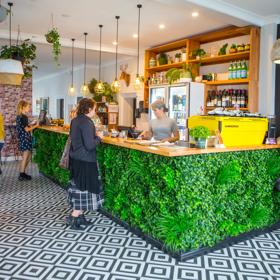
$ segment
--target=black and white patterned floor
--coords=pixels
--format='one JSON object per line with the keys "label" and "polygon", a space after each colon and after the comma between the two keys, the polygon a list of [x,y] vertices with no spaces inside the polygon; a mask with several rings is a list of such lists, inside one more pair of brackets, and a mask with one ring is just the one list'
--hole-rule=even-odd
{"label": "black and white patterned floor", "polygon": [[46,280],[73,280],[163,280],[167,279],[176,280],[231,280],[235,279],[250,280],[280,280],[280,230],[235,245],[229,248],[217,251],[206,256],[183,262],[178,262],[160,251],[152,247],[142,240],[100,214],[92,213],[90,217],[94,223],[83,232],[69,230],[64,224],[64,220],[68,212],[64,191],[58,186],[44,177],[39,175],[36,166],[32,165],[29,171],[34,176],[31,182],[18,182],[17,177],[17,163],[7,163],[2,167],[4,174],[1,179],[0,196],[0,280],[10,279],[15,280]]}

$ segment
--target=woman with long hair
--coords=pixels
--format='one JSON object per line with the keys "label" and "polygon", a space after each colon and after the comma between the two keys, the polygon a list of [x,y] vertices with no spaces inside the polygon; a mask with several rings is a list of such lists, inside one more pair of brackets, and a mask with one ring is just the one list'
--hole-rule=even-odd
{"label": "woman with long hair", "polygon": [[95,114],[96,106],[95,102],[91,99],[87,98],[82,98],[79,102],[75,118],[71,121],[70,133],[71,145],[69,153],[69,159],[71,182],[68,191],[68,201],[72,209],[71,214],[66,218],[66,222],[72,229],[77,230],[83,229],[83,227],[89,224],[82,211],[93,211],[97,210],[103,201],[101,181],[99,176],[96,155],[96,148],[99,143],[100,145],[100,138],[97,134],[95,128],[92,118]]}
{"label": "woman with long hair", "polygon": [[18,104],[17,108],[16,127],[18,135],[19,147],[19,149],[22,153],[22,160],[20,163],[20,174],[18,178],[20,181],[27,180],[32,180],[31,176],[26,174],[25,172],[29,162],[30,162],[32,154],[32,141],[31,132],[40,125],[36,124],[31,127],[29,124],[27,115],[30,110],[30,106],[28,102],[22,100]]}

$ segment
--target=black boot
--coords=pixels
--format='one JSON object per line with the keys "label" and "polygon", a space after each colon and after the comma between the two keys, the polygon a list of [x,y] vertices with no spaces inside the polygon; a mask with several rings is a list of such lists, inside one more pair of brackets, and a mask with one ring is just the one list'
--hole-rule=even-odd
{"label": "black boot", "polygon": [[79,217],[72,217],[71,226],[70,224],[70,229],[75,230],[82,230],[85,228],[81,227],[81,226],[79,222]]}
{"label": "black boot", "polygon": [[82,215],[79,215],[78,220],[79,218],[79,224],[82,225],[87,226],[91,224],[91,223],[88,219],[87,221],[84,214],[80,214]]}

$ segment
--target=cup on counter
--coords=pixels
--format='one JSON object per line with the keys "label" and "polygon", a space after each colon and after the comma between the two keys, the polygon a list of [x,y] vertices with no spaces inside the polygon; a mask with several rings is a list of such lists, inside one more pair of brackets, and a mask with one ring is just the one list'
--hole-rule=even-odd
{"label": "cup on counter", "polygon": [[123,130],[119,133],[119,137],[125,139],[127,139],[128,131],[127,130]]}

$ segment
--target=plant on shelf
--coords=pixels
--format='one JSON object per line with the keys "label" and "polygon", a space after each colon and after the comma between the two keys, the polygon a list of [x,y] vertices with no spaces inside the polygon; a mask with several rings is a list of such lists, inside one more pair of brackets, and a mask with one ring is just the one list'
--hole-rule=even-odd
{"label": "plant on shelf", "polygon": [[88,87],[90,92],[93,96],[93,99],[97,102],[98,102],[102,101],[102,97],[105,97],[107,102],[112,102],[114,99],[114,94],[111,88],[110,84],[109,84],[106,82],[102,83],[104,84],[105,91],[104,92],[100,94],[100,93],[95,92],[95,87],[97,83],[97,80],[94,78],[89,82]]}
{"label": "plant on shelf", "polygon": [[239,52],[243,52],[245,49],[245,45],[243,44],[237,46],[237,51]]}
{"label": "plant on shelf", "polygon": [[31,77],[32,75],[32,69],[37,68],[37,67],[31,62],[35,60],[36,56],[36,47],[37,46],[32,43],[31,43],[30,39],[26,39],[19,45],[12,45],[11,47],[7,45],[2,46],[0,50],[0,58],[4,59],[8,59],[10,58],[21,61],[23,66],[24,72],[24,77]]}
{"label": "plant on shelf", "polygon": [[181,55],[183,54],[179,53],[176,53],[175,56],[175,62],[177,63],[181,61]]}
{"label": "plant on shelf", "polygon": [[164,65],[168,63],[168,57],[166,53],[160,53],[158,56],[158,64],[160,65]]}
{"label": "plant on shelf", "polygon": [[232,44],[229,50],[229,53],[236,53],[237,51],[237,45],[236,44]]}
{"label": "plant on shelf", "polygon": [[207,139],[209,135],[210,137],[210,131],[207,127],[203,126],[197,126],[192,128],[191,128],[189,132],[190,136],[196,140],[196,144],[198,148],[206,148],[207,144]]}
{"label": "plant on shelf", "polygon": [[45,34],[45,37],[48,43],[52,44],[52,51],[55,62],[59,65],[58,60],[61,53],[60,35],[59,34],[57,28],[52,28],[52,29],[48,31],[49,32]]}
{"label": "plant on shelf", "polygon": [[226,55],[226,50],[228,46],[228,43],[224,44],[220,49],[218,55]]}
{"label": "plant on shelf", "polygon": [[198,60],[207,55],[206,54],[206,53],[204,49],[199,48],[195,50],[193,50],[190,54],[191,58],[195,59],[194,58]]}
{"label": "plant on shelf", "polygon": [[192,76],[191,69],[190,65],[186,64],[183,64],[183,68],[182,69],[174,68],[169,69],[166,73],[166,78],[169,84],[172,84],[176,82],[180,79],[180,82],[191,82],[192,80]]}

